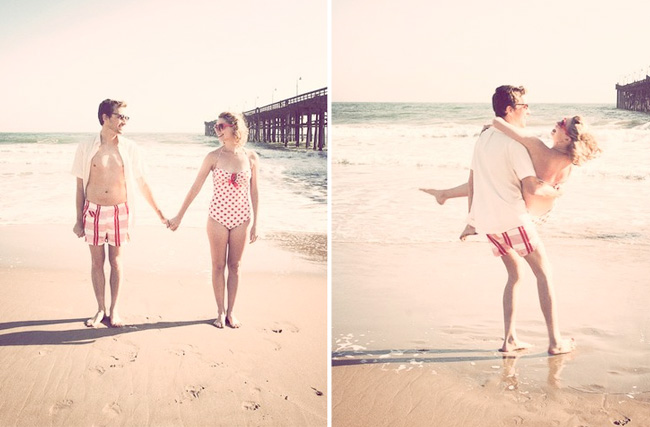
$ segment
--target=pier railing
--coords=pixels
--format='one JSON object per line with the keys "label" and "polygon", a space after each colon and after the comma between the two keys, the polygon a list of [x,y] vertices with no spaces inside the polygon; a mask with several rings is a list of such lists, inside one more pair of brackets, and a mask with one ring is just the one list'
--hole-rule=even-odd
{"label": "pier railing", "polygon": [[[298,147],[302,144],[307,148],[322,151],[325,147],[327,139],[327,123],[328,117],[327,104],[327,87],[316,90],[247,111],[243,113],[248,124],[249,130],[249,141],[271,143],[282,143],[286,148],[290,144]],[[217,121],[205,122],[205,135],[214,135],[214,123]]]}

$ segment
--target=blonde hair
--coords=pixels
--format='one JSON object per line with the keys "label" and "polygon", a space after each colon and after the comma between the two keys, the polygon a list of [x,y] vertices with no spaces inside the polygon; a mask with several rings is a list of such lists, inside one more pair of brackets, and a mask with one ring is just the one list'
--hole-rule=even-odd
{"label": "blonde hair", "polygon": [[587,132],[587,128],[581,116],[575,116],[568,120],[566,126],[567,134],[571,140],[571,144],[569,147],[569,155],[574,165],[581,165],[590,160],[598,156],[602,151],[599,147],[595,138],[591,133]]}
{"label": "blonde hair", "polygon": [[222,112],[218,117],[233,126],[233,130],[237,141],[237,145],[242,146],[247,142],[249,130],[243,115],[229,112]]}

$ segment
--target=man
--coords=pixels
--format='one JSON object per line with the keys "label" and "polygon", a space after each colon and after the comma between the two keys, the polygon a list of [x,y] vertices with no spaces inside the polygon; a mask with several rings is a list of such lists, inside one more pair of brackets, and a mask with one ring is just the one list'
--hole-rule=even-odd
{"label": "man", "polygon": [[[147,201],[156,212],[162,222],[167,223],[165,218],[155,202],[151,191],[144,178],[143,161],[136,144],[122,136],[122,129],[129,119],[126,114],[126,102],[105,99],[99,106],[98,117],[102,127],[100,133],[94,140],[80,143],[77,150],[72,170],[77,179],[76,201],[77,217],[73,230],[78,237],[84,237],[90,248],[91,260],[91,277],[98,306],[97,313],[85,322],[88,327],[98,327],[107,314],[112,327],[122,327],[123,323],[118,313],[118,301],[122,271],[122,245],[129,241],[129,227],[131,223],[134,192],[136,183]],[[111,300],[110,311],[106,311],[104,266],[106,255],[105,244],[108,244],[108,255],[110,267],[110,280]]]}
{"label": "man", "polygon": [[[494,254],[501,257],[508,274],[508,278],[503,297],[505,336],[501,351],[506,352],[524,349],[531,346],[517,338],[514,321],[516,306],[515,297],[519,283],[524,259],[536,276],[540,303],[549,334],[549,354],[557,354],[571,352],[575,346],[573,339],[563,339],[560,334],[557,319],[554,294],[549,262],[542,243],[527,211],[522,192],[545,197],[556,197],[560,194],[556,189],[538,179],[528,152],[523,146],[492,127],[482,133],[475,147],[469,178],[469,200],[470,212],[468,221],[479,234],[486,234],[493,247]],[[530,113],[525,98],[524,87],[502,86],[497,88],[492,100],[495,114],[515,126],[525,128],[527,117]]]}

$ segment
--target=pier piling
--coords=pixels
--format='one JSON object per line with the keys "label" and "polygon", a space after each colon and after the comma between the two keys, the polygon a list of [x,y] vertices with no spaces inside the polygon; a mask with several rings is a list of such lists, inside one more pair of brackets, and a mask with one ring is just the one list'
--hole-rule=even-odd
{"label": "pier piling", "polygon": [[646,75],[645,79],[637,81],[624,85],[616,84],[617,96],[616,108],[621,109],[650,113],[650,76]]}

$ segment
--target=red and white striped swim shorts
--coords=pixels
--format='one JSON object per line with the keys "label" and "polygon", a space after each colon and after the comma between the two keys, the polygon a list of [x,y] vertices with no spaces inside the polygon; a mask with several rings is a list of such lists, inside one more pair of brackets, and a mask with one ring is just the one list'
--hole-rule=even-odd
{"label": "red and white striped swim shorts", "polygon": [[511,249],[515,250],[522,257],[528,255],[536,250],[540,243],[539,237],[534,227],[527,227],[521,226],[499,234],[488,234],[487,237],[489,241],[493,244],[492,250],[494,255],[499,257],[504,255]]}
{"label": "red and white striped swim shorts", "polygon": [[101,245],[105,243],[114,246],[120,246],[129,241],[128,227],[129,209],[126,202],[117,205],[109,206],[98,205],[88,201],[87,200],[84,207],[83,218],[85,237],[85,241],[91,245]]}

